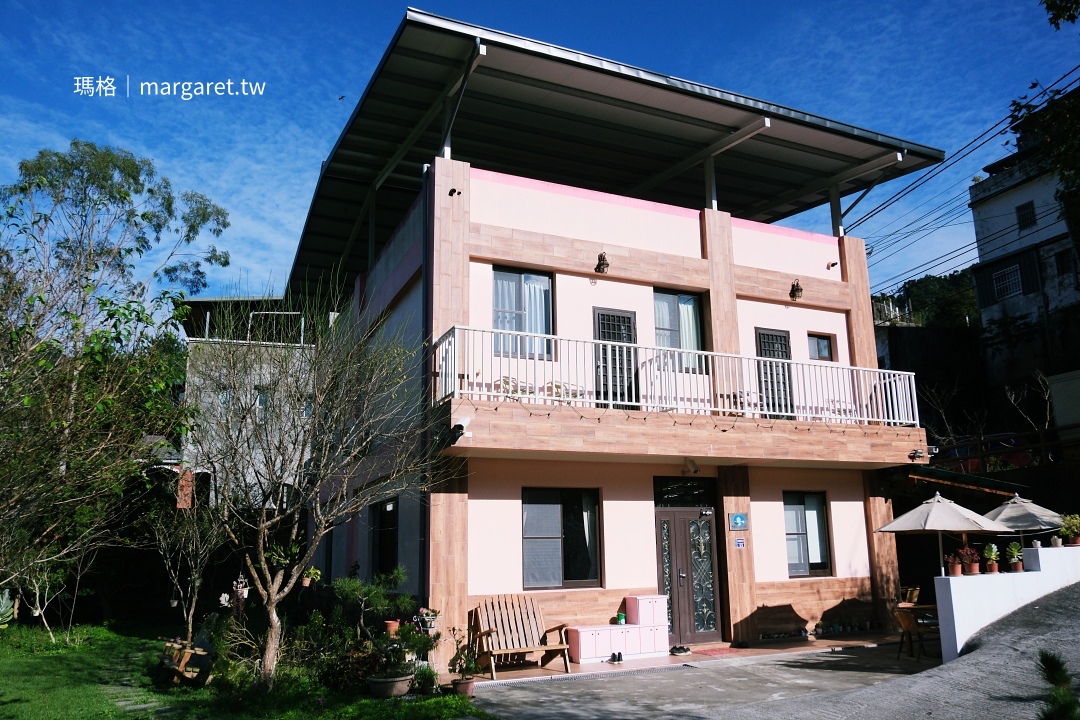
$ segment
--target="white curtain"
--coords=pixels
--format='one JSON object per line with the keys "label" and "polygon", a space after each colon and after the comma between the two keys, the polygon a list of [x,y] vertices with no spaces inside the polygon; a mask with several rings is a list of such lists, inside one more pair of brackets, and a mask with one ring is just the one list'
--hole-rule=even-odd
{"label": "white curtain", "polygon": [[681,341],[680,347],[685,350],[701,350],[700,327],[697,298],[693,296],[679,296],[679,324]]}
{"label": "white curtain", "polygon": [[[549,277],[526,274],[522,276],[524,287],[525,332],[539,334],[551,334],[551,282]],[[545,341],[536,341],[530,338],[528,352],[532,354],[536,353],[545,354],[550,353],[549,343]]]}
{"label": "white curtain", "polygon": [[587,579],[597,579],[597,534],[598,530],[597,515],[597,503],[591,493],[586,492],[582,494],[582,512],[586,546],[590,564]]}

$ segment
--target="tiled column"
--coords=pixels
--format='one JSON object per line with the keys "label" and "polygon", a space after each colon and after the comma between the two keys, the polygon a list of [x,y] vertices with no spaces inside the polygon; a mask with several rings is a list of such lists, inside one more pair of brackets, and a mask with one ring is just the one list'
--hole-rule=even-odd
{"label": "tiled column", "polygon": [[887,628],[892,624],[888,603],[898,595],[899,585],[898,566],[895,537],[892,533],[878,533],[874,531],[893,520],[893,511],[891,500],[884,496],[872,471],[864,471],[865,509],[868,554],[870,563],[871,589],[875,614],[878,621],[884,623]]}
{"label": "tiled column", "polygon": [[[722,510],[717,522],[722,524],[723,529],[725,560],[725,587],[728,597],[728,623],[723,635],[730,637],[732,642],[750,642],[756,638],[752,615],[757,605],[755,583],[752,536],[754,519],[750,514],[750,504],[748,467],[718,467],[718,490],[721,496]],[[727,518],[729,513],[745,513],[750,520],[749,528],[743,531],[733,532],[727,530]],[[736,537],[745,538],[745,547],[736,547]]]}
{"label": "tiled column", "polygon": [[851,364],[858,367],[877,368],[877,355],[866,253],[863,239],[847,236],[838,238],[842,278],[849,285],[851,309],[847,314],[847,325],[851,359]]}
{"label": "tiled column", "polygon": [[708,260],[710,288],[708,294],[707,316],[704,321],[709,335],[705,349],[710,351],[737,354],[739,350],[738,329],[731,221],[730,214],[709,209],[701,210],[702,251],[703,257]]}
{"label": "tiled column", "polygon": [[[470,189],[469,164],[436,157],[431,169],[433,186],[430,199],[432,236],[425,266],[425,283],[430,311],[431,338],[437,338],[452,326],[468,324],[469,276]],[[444,671],[454,649],[448,633],[450,627],[467,628],[468,566],[468,483],[465,463],[458,463],[450,477],[430,493],[428,552],[428,604],[441,612],[439,626],[445,639],[433,656],[439,668]]]}

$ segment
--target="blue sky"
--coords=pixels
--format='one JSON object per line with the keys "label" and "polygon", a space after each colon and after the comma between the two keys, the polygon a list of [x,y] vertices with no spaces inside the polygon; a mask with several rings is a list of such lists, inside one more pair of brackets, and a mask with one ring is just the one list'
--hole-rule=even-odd
{"label": "blue sky", "polygon": [[[0,184],[14,180],[17,162],[46,147],[63,150],[73,137],[122,147],[154,160],[179,189],[198,189],[229,209],[232,223],[222,242],[233,254],[233,266],[216,274],[209,294],[237,285],[250,292],[283,286],[320,169],[407,8],[391,2],[230,3],[30,2],[7,0],[0,36]],[[605,1],[528,3],[432,0],[419,7],[430,12],[564,46],[763,99],[954,152],[1005,116],[1010,100],[1026,92],[1032,81],[1052,82],[1080,63],[1080,32],[1073,26],[1054,32],[1037,0],[925,2],[808,2],[760,0],[754,3]],[[963,190],[983,165],[1007,152],[1000,136],[921,191],[853,232],[871,240]],[[872,283],[885,283],[929,258],[974,241],[969,213],[954,224],[894,255],[871,257]],[[252,81],[266,84],[262,96],[204,97],[185,102],[174,97],[123,97],[125,76],[133,81]],[[74,76],[117,77],[117,97],[80,96],[74,93]],[[851,215],[855,219],[905,185],[901,179],[874,191]],[[784,224],[828,233],[827,213],[811,211]],[[945,270],[963,263],[952,261],[934,269]]]}

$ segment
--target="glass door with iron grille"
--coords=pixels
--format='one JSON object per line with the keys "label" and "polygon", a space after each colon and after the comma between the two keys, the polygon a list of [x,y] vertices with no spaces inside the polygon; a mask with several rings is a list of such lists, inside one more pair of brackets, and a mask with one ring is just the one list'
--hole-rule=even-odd
{"label": "glass door with iron grille", "polygon": [[635,312],[600,308],[594,308],[594,334],[597,341],[596,350],[596,397],[599,405],[619,409],[637,409],[640,405],[637,367],[636,348],[611,344],[618,343],[633,345],[636,341],[636,316]]}
{"label": "glass door with iron grille", "polygon": [[792,399],[790,365],[787,361],[791,360],[790,335],[787,331],[756,328],[757,353],[759,357],[758,368],[759,399],[763,416],[769,418],[790,418],[794,416],[794,404]]}

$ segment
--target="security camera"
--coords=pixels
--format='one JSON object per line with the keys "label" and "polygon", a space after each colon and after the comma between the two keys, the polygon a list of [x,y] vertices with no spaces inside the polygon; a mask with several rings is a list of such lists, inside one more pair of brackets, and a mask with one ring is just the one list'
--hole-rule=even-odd
{"label": "security camera", "polygon": [[685,470],[681,473],[684,475],[690,474],[695,475],[700,473],[700,469],[696,462],[689,458],[685,458]]}

